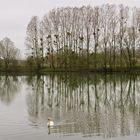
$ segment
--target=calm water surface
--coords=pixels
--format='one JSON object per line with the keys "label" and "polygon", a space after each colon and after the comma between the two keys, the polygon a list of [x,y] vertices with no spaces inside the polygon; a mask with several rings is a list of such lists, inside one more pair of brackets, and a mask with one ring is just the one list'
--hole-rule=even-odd
{"label": "calm water surface", "polygon": [[[78,139],[114,139],[118,140],[121,138],[131,138],[133,135],[135,139],[139,139],[140,129],[140,76],[132,75],[114,75],[100,75],[90,74],[88,75],[76,74],[51,74],[44,76],[0,76],[0,140],[20,140],[24,139],[28,140],[44,140],[48,138],[57,139],[69,139],[73,138]],[[47,120],[48,116],[52,118],[55,124],[56,125],[48,130],[47,124]]]}

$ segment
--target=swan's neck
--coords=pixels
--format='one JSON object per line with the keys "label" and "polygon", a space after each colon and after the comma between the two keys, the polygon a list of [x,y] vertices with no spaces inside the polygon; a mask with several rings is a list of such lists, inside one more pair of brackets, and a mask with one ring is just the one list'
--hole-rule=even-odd
{"label": "swan's neck", "polygon": [[49,125],[50,127],[50,121],[51,123],[50,119],[48,123]]}

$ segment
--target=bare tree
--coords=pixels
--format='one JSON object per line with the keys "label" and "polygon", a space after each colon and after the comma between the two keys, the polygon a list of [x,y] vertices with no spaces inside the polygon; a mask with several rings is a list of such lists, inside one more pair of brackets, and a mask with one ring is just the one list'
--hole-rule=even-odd
{"label": "bare tree", "polygon": [[93,12],[92,23],[93,37],[94,43],[93,41],[94,45],[94,68],[96,71],[97,67],[97,51],[99,47],[99,38],[101,33],[100,32],[101,28],[100,30],[101,24],[101,20],[100,16],[101,18],[100,13],[101,15],[100,11],[101,12],[99,7],[95,7]]}
{"label": "bare tree", "polygon": [[35,59],[36,67],[37,65],[37,69],[38,71],[41,67],[40,59],[41,57],[41,53],[39,41],[40,41],[39,38],[40,40],[39,35],[39,27],[40,23],[39,25],[39,20],[37,16],[36,16],[32,17],[32,18],[27,27],[27,33],[26,31],[27,36],[26,37],[26,41],[25,43],[30,53],[27,55],[31,55],[31,57],[34,61]]}
{"label": "bare tree", "polygon": [[102,45],[104,53],[103,58],[104,64],[104,68],[106,71],[108,63],[106,62],[108,62],[108,58],[107,51],[109,44],[109,28],[110,18],[111,20],[110,14],[111,6],[109,5],[104,5],[102,8],[102,16],[101,14],[102,18],[102,24],[101,22],[102,29],[102,33],[103,31],[102,36],[102,43],[103,41]]}
{"label": "bare tree", "polygon": [[18,57],[19,59],[19,49],[15,48],[14,43],[15,42],[13,42],[7,37],[6,37],[0,41],[0,45],[1,43],[0,48],[0,56],[3,61],[4,61],[5,68],[6,72],[9,68],[9,64],[13,62],[12,61],[17,59]]}
{"label": "bare tree", "polygon": [[125,6],[121,5],[119,7],[119,32],[118,37],[119,35],[119,40],[120,54],[120,67],[122,67],[123,61],[123,42],[124,36],[127,28],[126,24],[127,26],[128,16],[128,9],[129,11],[128,7],[123,7]]}
{"label": "bare tree", "polygon": [[109,24],[109,47],[108,49],[109,53],[108,51],[109,55],[109,65],[111,70],[112,68],[115,69],[116,67],[116,55],[117,45],[116,41],[117,43],[117,39],[118,27],[117,29],[118,21],[118,16],[116,10],[116,6],[114,5],[112,5],[110,10],[110,14],[111,18]]}

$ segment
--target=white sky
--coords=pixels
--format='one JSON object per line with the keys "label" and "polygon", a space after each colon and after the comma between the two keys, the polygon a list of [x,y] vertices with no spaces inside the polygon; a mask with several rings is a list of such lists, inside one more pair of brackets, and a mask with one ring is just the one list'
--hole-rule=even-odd
{"label": "white sky", "polygon": [[6,36],[10,38],[11,38],[11,40],[15,42],[15,46],[19,48],[21,51],[22,57],[25,56],[26,48],[24,45],[24,42],[26,30],[27,25],[30,20],[31,17],[35,15],[41,17],[45,14],[50,10],[54,8],[68,6],[77,6],[88,5],[90,4],[91,6],[100,5],[108,3],[113,4],[122,4],[130,6],[130,7],[135,6],[140,6],[140,0],[0,0],[0,40],[4,37]]}

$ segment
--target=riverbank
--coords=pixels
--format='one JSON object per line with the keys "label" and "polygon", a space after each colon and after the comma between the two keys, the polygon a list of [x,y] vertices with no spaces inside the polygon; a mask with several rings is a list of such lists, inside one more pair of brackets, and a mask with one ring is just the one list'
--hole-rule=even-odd
{"label": "riverbank", "polygon": [[74,68],[68,69],[60,68],[56,68],[54,69],[46,67],[38,70],[34,67],[30,68],[24,67],[17,67],[13,69],[12,68],[7,70],[2,69],[0,70],[0,74],[3,75],[3,74],[6,75],[6,74],[11,75],[32,75],[37,74],[44,75],[50,73],[104,73],[102,74],[109,73],[109,74],[116,73],[121,73],[136,74],[140,74],[140,67],[130,68],[119,68],[119,67],[114,69],[108,68],[104,69],[106,68],[101,68],[94,70],[96,69],[91,68],[87,69],[89,68]]}

